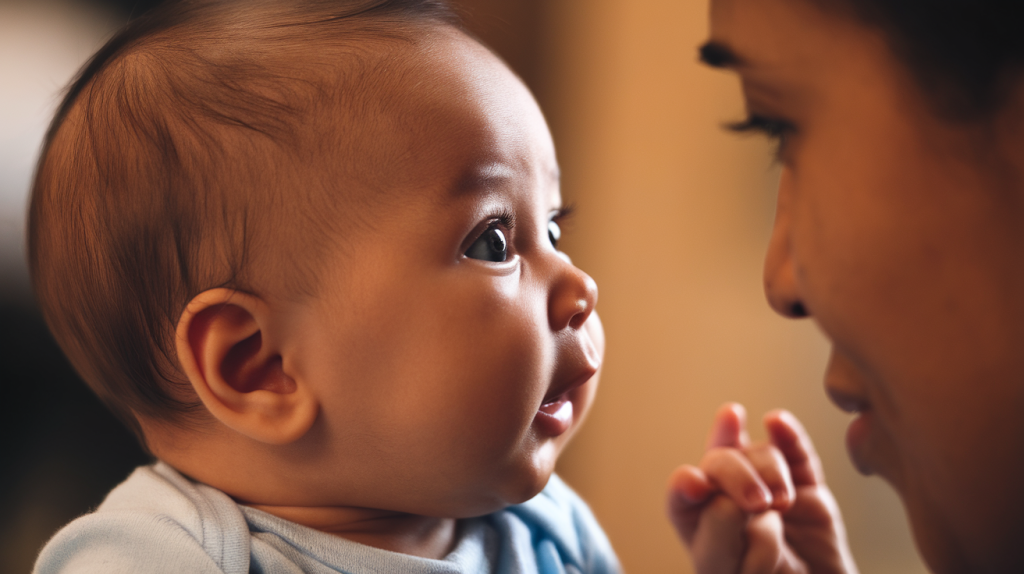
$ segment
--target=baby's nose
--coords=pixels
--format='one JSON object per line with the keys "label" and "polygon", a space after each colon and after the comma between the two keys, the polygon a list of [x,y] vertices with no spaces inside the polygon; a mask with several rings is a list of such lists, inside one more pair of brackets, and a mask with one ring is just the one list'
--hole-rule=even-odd
{"label": "baby's nose", "polygon": [[597,302],[598,290],[596,283],[588,274],[570,264],[565,263],[552,289],[549,305],[549,316],[552,330],[557,331],[567,328],[580,329],[593,312]]}

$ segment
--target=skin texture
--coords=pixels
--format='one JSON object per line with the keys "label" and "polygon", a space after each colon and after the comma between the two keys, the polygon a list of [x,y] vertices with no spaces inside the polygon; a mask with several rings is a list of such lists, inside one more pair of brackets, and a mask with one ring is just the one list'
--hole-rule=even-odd
{"label": "skin texture", "polygon": [[770,305],[785,317],[811,316],[832,343],[832,354],[825,378],[826,391],[843,410],[858,413],[847,436],[850,455],[859,470],[880,475],[897,489],[905,504],[919,549],[934,572],[1024,572],[1019,543],[1024,534],[1024,456],[1024,297],[1024,132],[1021,91],[990,120],[955,124],[940,118],[878,32],[841,13],[831,13],[803,0],[711,0],[710,40],[735,56],[716,62],[739,73],[748,113],[788,123],[778,154],[782,167],[775,227],[766,261],[765,284]]}
{"label": "skin texture", "polygon": [[[178,323],[177,350],[185,374],[213,420],[201,430],[191,431],[148,423],[146,433],[156,454],[189,476],[226,492],[237,500],[298,523],[381,548],[440,559],[452,548],[458,518],[479,516],[531,498],[545,486],[559,454],[591,405],[604,348],[603,332],[596,314],[597,286],[549,240],[549,223],[561,204],[554,148],[544,118],[526,87],[493,54],[456,30],[440,29],[392,47],[388,118],[374,134],[374,145],[402,151],[385,188],[372,203],[353,203],[353,209],[363,209],[323,265],[321,287],[315,296],[251,295],[224,289],[208,290],[193,300]],[[490,225],[502,230],[509,243],[507,261],[493,263],[464,255]],[[572,408],[572,416],[562,426],[538,410],[557,395]]]}

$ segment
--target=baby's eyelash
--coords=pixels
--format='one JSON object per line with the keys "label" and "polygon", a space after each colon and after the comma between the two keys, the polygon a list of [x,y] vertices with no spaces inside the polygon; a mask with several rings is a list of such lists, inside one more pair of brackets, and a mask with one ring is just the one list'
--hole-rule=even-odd
{"label": "baby's eyelash", "polygon": [[511,231],[515,227],[516,221],[516,216],[513,210],[505,208],[501,208],[498,212],[492,215],[490,219],[496,220],[504,226],[507,230]]}
{"label": "baby's eyelash", "polygon": [[740,121],[726,124],[725,128],[731,131],[739,133],[759,132],[773,139],[782,139],[787,135],[795,131],[795,126],[791,123],[785,120],[770,118],[755,114],[751,114],[747,119]]}

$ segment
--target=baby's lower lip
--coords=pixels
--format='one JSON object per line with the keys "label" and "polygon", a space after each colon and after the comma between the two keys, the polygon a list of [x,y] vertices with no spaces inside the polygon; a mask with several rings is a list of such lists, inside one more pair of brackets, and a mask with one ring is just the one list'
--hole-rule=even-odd
{"label": "baby's lower lip", "polygon": [[567,395],[562,395],[549,402],[542,405],[535,416],[535,421],[543,433],[552,437],[561,435],[568,431],[572,424],[574,411],[572,402],[568,399]]}

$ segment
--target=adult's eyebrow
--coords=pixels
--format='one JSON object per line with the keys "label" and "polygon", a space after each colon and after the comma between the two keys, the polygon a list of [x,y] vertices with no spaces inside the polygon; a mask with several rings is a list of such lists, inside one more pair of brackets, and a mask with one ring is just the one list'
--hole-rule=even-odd
{"label": "adult's eyebrow", "polygon": [[742,64],[743,60],[727,45],[714,41],[708,41],[699,48],[699,60],[710,67],[719,68],[734,68]]}

